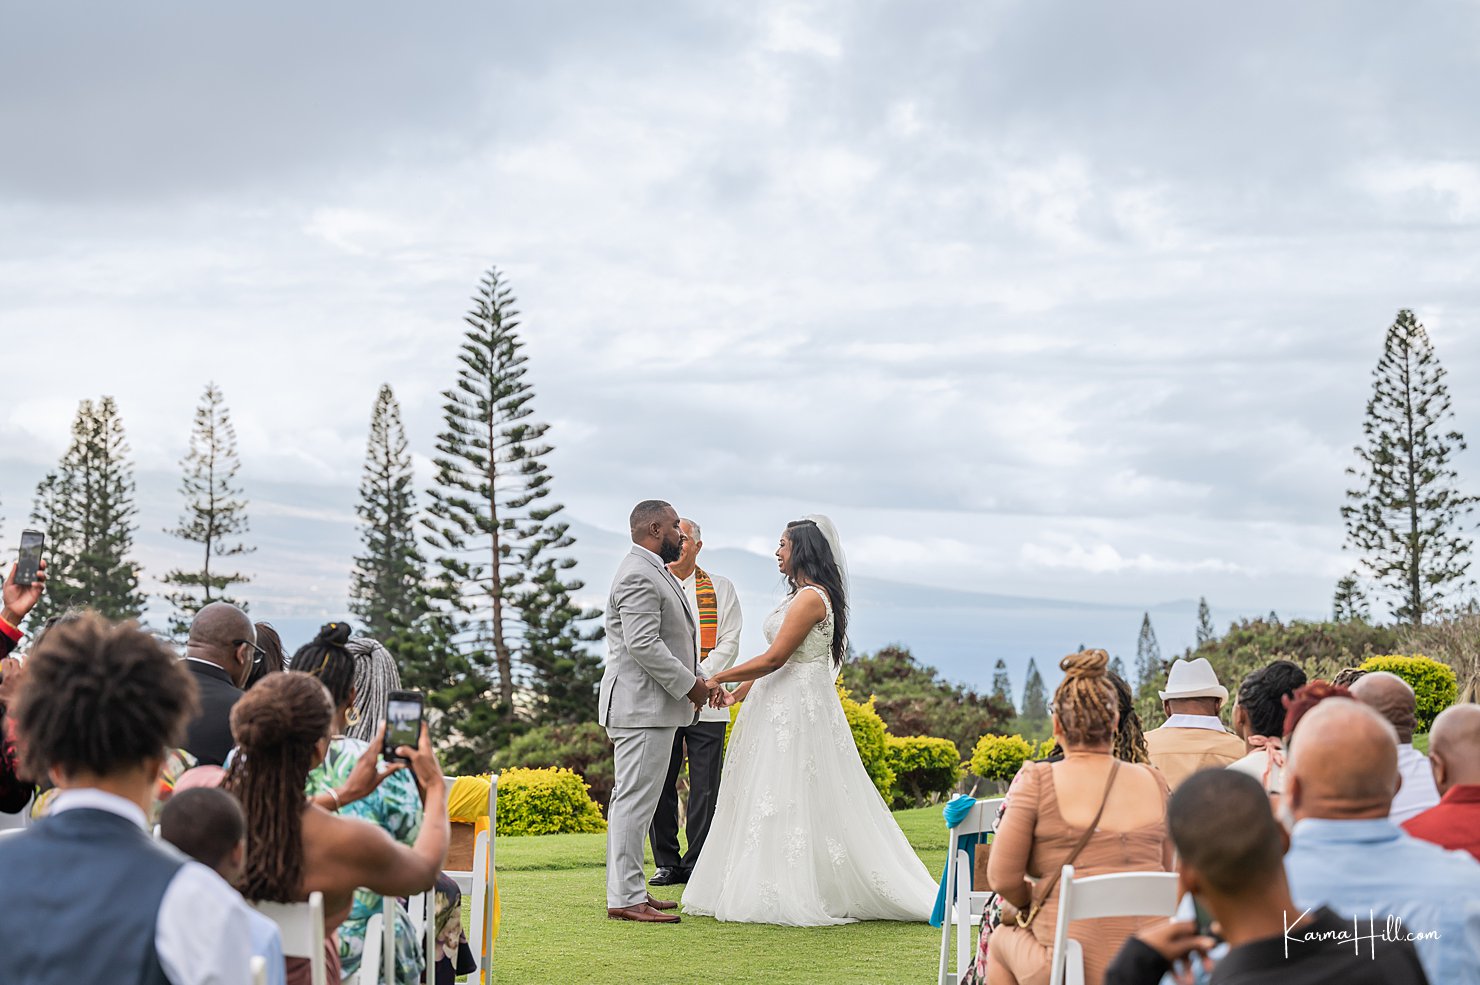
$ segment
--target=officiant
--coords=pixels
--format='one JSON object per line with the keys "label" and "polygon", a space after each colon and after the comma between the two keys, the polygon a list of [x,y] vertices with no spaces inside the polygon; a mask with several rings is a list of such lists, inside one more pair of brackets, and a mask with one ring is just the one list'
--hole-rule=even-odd
{"label": "officiant", "polygon": [[[650,829],[650,837],[656,870],[649,884],[656,886],[685,884],[703,846],[715,812],[730,710],[705,707],[691,726],[677,728],[668,771]],[[679,524],[684,537],[680,558],[667,566],[682,588],[699,626],[697,644],[702,676],[706,679],[732,666],[738,657],[742,627],[741,610],[733,583],[722,576],[705,571],[696,563],[703,545],[700,525],[684,517]],[[689,790],[686,808],[687,851],[680,855],[677,781],[686,754],[689,766]]]}

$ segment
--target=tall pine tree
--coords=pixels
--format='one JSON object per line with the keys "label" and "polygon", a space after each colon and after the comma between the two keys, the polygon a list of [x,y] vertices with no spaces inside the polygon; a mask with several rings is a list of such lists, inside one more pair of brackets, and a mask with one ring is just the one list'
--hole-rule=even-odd
{"label": "tall pine tree", "polygon": [[1026,723],[1043,723],[1049,718],[1045,684],[1036,666],[1036,660],[1030,657],[1025,679],[1025,684],[1020,713],[1021,719]]}
{"label": "tall pine tree", "polygon": [[213,383],[208,383],[195,415],[189,450],[180,463],[184,472],[180,488],[186,504],[178,526],[165,532],[200,547],[202,564],[198,570],[172,569],[162,581],[178,590],[164,596],[174,609],[170,622],[170,632],[177,637],[184,637],[197,610],[214,601],[237,602],[229,595],[230,586],[251,580],[240,572],[212,568],[212,562],[242,556],[254,550],[240,539],[249,528],[242,488],[235,481],[240,468],[235,432],[220,389]]}
{"label": "tall pine tree", "polygon": [[1461,493],[1452,458],[1467,447],[1462,434],[1450,426],[1453,414],[1445,377],[1426,331],[1409,309],[1402,309],[1386,335],[1383,354],[1374,371],[1373,389],[1363,426],[1364,444],[1355,448],[1360,464],[1347,472],[1358,480],[1342,510],[1346,526],[1346,546],[1356,551],[1370,576],[1396,598],[1391,611],[1398,620],[1417,626],[1474,583],[1467,577],[1472,541],[1466,534],[1469,516],[1480,497]]}
{"label": "tall pine tree", "polygon": [[417,543],[413,468],[399,406],[390,384],[381,385],[372,412],[357,514],[360,520],[363,553],[357,557],[350,588],[350,609],[361,621],[364,634],[381,641],[396,656],[407,673],[405,683],[420,690],[440,683],[420,675],[427,656],[420,625],[426,613],[425,564]]}
{"label": "tall pine tree", "polygon": [[1136,678],[1134,684],[1137,695],[1158,687],[1164,673],[1164,666],[1158,642],[1148,614],[1143,614],[1143,621],[1138,638],[1135,668]]}
{"label": "tall pine tree", "polygon": [[75,607],[89,607],[112,619],[135,619],[142,613],[145,600],[139,589],[138,567],[130,557],[137,525],[132,466],[127,457],[129,449],[114,399],[106,396],[98,402],[83,400],[73,424],[71,442],[56,471],[47,475],[39,485],[32,520],[47,532],[48,582],[41,613],[43,617]]}
{"label": "tall pine tree", "polygon": [[1013,708],[1013,701],[1011,695],[1010,675],[1005,660],[999,658],[995,664],[992,682],[992,698],[1002,702],[1009,708]]}
{"label": "tall pine tree", "polygon": [[[1124,680],[1126,679],[1125,668],[1122,659],[1117,655],[1111,658],[1109,666],[1109,670],[1113,673],[1119,676]],[[1131,682],[1127,681],[1128,685]]]}
{"label": "tall pine tree", "polygon": [[1199,647],[1216,639],[1216,634],[1213,626],[1210,609],[1205,597],[1199,599],[1196,632],[1196,646]]}
{"label": "tall pine tree", "polygon": [[551,477],[544,459],[552,449],[543,440],[549,425],[533,420],[533,396],[512,293],[495,267],[484,276],[468,313],[457,382],[443,394],[445,430],[437,437],[437,483],[429,492],[426,541],[437,553],[438,634],[452,643],[451,649],[434,649],[435,677],[444,684],[431,695],[452,764],[483,770],[500,736],[522,728],[519,703],[531,718],[550,697],[540,689],[583,637],[578,624],[590,614],[571,611],[570,593],[578,583],[561,578],[570,565],[558,553],[573,543],[564,524],[553,519],[563,507],[549,502]]}
{"label": "tall pine tree", "polygon": [[1337,582],[1333,599],[1333,620],[1337,622],[1366,621],[1370,618],[1370,607],[1357,575],[1353,572],[1343,577]]}

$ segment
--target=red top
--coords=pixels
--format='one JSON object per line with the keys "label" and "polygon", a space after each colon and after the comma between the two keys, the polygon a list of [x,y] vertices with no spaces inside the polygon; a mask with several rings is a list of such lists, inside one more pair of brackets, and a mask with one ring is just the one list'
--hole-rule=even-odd
{"label": "red top", "polygon": [[1442,797],[1440,803],[1405,822],[1402,826],[1405,831],[1417,838],[1437,844],[1444,848],[1465,850],[1480,861],[1480,784],[1454,785]]}

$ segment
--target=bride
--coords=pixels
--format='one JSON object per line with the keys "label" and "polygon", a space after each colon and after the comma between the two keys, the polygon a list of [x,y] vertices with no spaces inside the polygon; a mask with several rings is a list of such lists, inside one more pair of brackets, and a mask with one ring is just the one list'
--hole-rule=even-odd
{"label": "bride", "polygon": [[842,924],[862,920],[928,921],[937,887],[898,827],[861,762],[834,684],[845,654],[848,611],[845,562],[834,527],[825,516],[811,516],[788,524],[775,555],[792,591],[770,615],[763,628],[770,647],[762,655],[714,676],[711,686],[744,681],[732,699],[746,702],[730,736],[714,821],[683,897],[684,911],[728,921],[805,926]]}

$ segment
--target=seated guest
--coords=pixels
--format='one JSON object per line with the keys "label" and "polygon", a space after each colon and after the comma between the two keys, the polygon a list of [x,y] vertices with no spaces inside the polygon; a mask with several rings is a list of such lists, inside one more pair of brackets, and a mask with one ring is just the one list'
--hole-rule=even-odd
{"label": "seated guest", "polygon": [[[1305,913],[1293,902],[1282,861],[1289,839],[1272,815],[1261,784],[1250,778],[1203,771],[1188,778],[1169,799],[1167,824],[1176,848],[1180,892],[1194,895],[1212,914],[1228,947],[1212,972],[1212,982],[1285,985],[1424,985],[1428,983],[1411,942],[1379,941],[1357,950],[1340,937],[1351,933],[1351,923],[1324,906]],[[1174,921],[1147,927],[1125,945],[1107,970],[1105,985],[1154,985],[1178,962],[1213,949],[1214,939],[1198,935],[1193,921]]]}
{"label": "seated guest", "polygon": [[251,947],[245,903],[210,870],[153,841],[145,824],[164,753],[177,743],[196,704],[192,679],[169,649],[131,623],[115,626],[93,612],[48,631],[27,660],[28,679],[14,710],[31,776],[49,776],[58,789],[48,815],[28,830],[0,839],[0,882],[6,898],[3,968],[36,985],[101,981],[112,983],[249,983]]}
{"label": "seated guest", "polygon": [[1288,660],[1278,660],[1249,674],[1240,685],[1232,717],[1235,732],[1245,743],[1249,751],[1244,757],[1226,767],[1250,775],[1264,784],[1267,793],[1276,794],[1280,792],[1280,773],[1283,760],[1282,738],[1285,715],[1284,698],[1308,682],[1306,674],[1298,665]]}
{"label": "seated guest", "polygon": [[255,662],[250,671],[243,689],[248,690],[269,673],[281,672],[286,669],[287,660],[280,636],[270,623],[259,622],[255,624],[256,634],[256,642],[262,654],[261,659]]}
{"label": "seated guest", "polygon": [[[1164,825],[1167,783],[1152,766],[1124,763],[1111,754],[1119,718],[1117,694],[1107,675],[1108,655],[1100,649],[1065,657],[1060,666],[1065,675],[1052,704],[1054,737],[1065,753],[1062,762],[1025,763],[1014,783],[988,862],[988,879],[1003,905],[1001,926],[990,934],[988,980],[996,985],[1046,981],[1057,913],[1057,876],[1064,864],[1073,864],[1078,875],[1093,875],[1124,871],[1167,870],[1173,850]],[[1083,947],[1086,984],[1099,985],[1107,961],[1146,920],[1132,917],[1079,921],[1071,929]]]}
{"label": "seated guest", "polygon": [[1403,823],[1402,827],[1411,835],[1452,850],[1463,850],[1480,860],[1480,705],[1465,704],[1449,707],[1435,719],[1430,732],[1429,755],[1437,788],[1442,795],[1439,804]]}
{"label": "seated guest", "polygon": [[[432,888],[445,857],[449,838],[444,779],[424,727],[417,748],[402,746],[397,753],[408,758],[423,800],[423,824],[413,846],[403,846],[378,826],[356,818],[341,816],[304,798],[309,772],[323,761],[330,744],[334,708],[324,685],[308,674],[293,671],[269,675],[238,701],[232,712],[232,725],[239,751],[227,776],[227,788],[239,798],[246,816],[250,849],[240,887],[247,900],[301,902],[315,891],[323,892],[327,938],[325,952],[332,982],[340,978],[338,942],[333,932],[351,912],[357,888],[396,897],[416,895]],[[308,959],[289,959],[287,973],[289,985],[309,982]]]}
{"label": "seated guest", "polygon": [[1209,662],[1203,657],[1190,661],[1178,660],[1173,663],[1165,690],[1159,691],[1167,719],[1160,727],[1145,734],[1151,763],[1159,769],[1173,790],[1197,769],[1225,767],[1243,757],[1246,751],[1244,742],[1224,728],[1219,715],[1229,692],[1219,682]]}
{"label": "seated guest", "polygon": [[355,659],[354,702],[346,717],[345,734],[352,738],[368,741],[374,737],[385,713],[389,692],[401,689],[399,670],[395,660],[385,646],[373,638],[355,635],[348,642],[347,649]]}
{"label": "seated guest", "polygon": [[[323,760],[309,775],[305,791],[321,805],[376,824],[400,844],[415,845],[422,821],[422,804],[414,777],[397,764],[377,771],[377,755],[383,742],[383,724],[379,724],[372,743],[345,736],[347,716],[354,704],[356,660],[347,647],[351,630],[347,623],[332,623],[324,627],[315,640],[296,651],[289,668],[318,678],[328,691],[334,707],[331,740]],[[342,975],[349,978],[359,970],[369,919],[383,910],[383,896],[366,888],[356,891],[353,907],[338,931]],[[398,904],[396,932],[396,982],[413,985],[420,981],[424,960],[420,939],[406,908]],[[367,790],[355,788],[361,777],[377,785]],[[375,719],[383,717],[384,702]]]}
{"label": "seated guest", "polygon": [[1419,958],[1431,983],[1480,983],[1480,864],[1466,853],[1448,851],[1405,834],[1388,816],[1398,786],[1397,737],[1390,723],[1369,707],[1349,698],[1328,698],[1309,710],[1295,727],[1287,762],[1282,807],[1294,820],[1286,867],[1292,894],[1299,909],[1325,905],[1349,922],[1358,918],[1362,932],[1382,933],[1388,916],[1400,919],[1404,933],[1414,935]]}
{"label": "seated guest", "polygon": [[[228,792],[209,786],[195,786],[177,790],[160,811],[160,837],[192,858],[216,872],[228,885],[241,877],[245,865],[246,842],[245,822],[239,803]],[[246,917],[251,938],[253,954],[264,958],[269,983],[283,985],[285,973],[281,936],[276,922],[248,907]],[[201,771],[216,771],[215,778],[218,783],[222,772],[219,767],[197,767]]]}
{"label": "seated guest", "polygon": [[245,612],[228,602],[213,602],[201,608],[192,622],[186,646],[186,668],[194,675],[199,695],[199,712],[189,725],[184,747],[200,765],[222,765],[233,745],[230,723],[230,712],[243,693],[242,688],[263,651],[257,646],[255,628]]}
{"label": "seated guest", "polygon": [[1349,689],[1355,683],[1370,672],[1361,669],[1348,667],[1343,669],[1337,673],[1330,683],[1334,685]]}
{"label": "seated guest", "polygon": [[1412,740],[1416,724],[1416,697],[1411,687],[1398,676],[1385,672],[1370,672],[1350,686],[1351,696],[1375,710],[1392,724],[1398,738],[1398,765],[1402,783],[1393,801],[1391,819],[1394,823],[1401,824],[1436,805],[1440,798],[1429,759],[1413,747]]}
{"label": "seated guest", "polygon": [[[1105,673],[1117,695],[1118,719],[1112,745],[1112,756],[1123,762],[1149,765],[1141,722],[1134,706],[1134,698],[1128,683],[1112,670]],[[985,902],[976,956],[962,978],[961,985],[981,985],[987,981],[992,933],[1002,922],[1002,908],[996,893],[991,893]],[[999,829],[1013,793],[1010,787],[994,818],[993,832]],[[944,872],[937,904],[940,918],[944,919],[946,892]],[[1044,761],[1057,762],[1066,758],[1057,741]]]}

